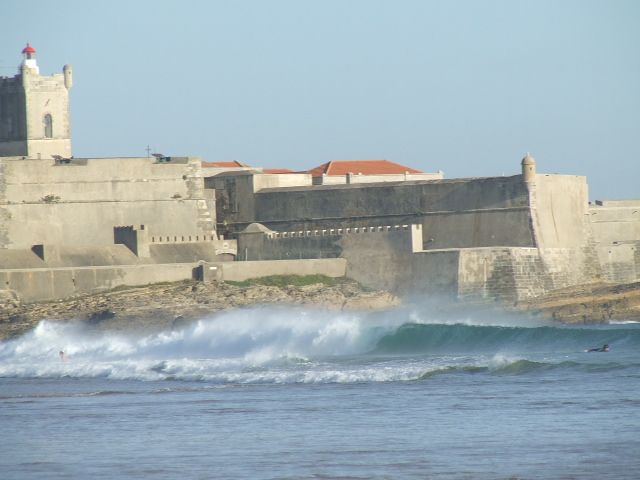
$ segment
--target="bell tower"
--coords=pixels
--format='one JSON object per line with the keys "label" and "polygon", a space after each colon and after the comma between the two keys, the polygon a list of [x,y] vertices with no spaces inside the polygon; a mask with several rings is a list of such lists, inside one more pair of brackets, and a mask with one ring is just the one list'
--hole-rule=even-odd
{"label": "bell tower", "polygon": [[23,59],[20,65],[18,74],[13,77],[0,77],[0,157],[14,156],[30,158],[51,158],[55,156],[70,157],[71,153],[69,102],[69,91],[72,85],[72,70],[69,65],[65,65],[62,73],[49,76],[41,76],[36,59],[36,50],[28,43],[22,51]]}

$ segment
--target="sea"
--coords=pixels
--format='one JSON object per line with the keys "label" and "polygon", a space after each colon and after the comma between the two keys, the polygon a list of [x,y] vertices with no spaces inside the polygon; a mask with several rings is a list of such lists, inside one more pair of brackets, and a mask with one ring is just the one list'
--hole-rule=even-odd
{"label": "sea", "polygon": [[[629,322],[601,325],[562,326],[512,314],[500,314],[471,309],[447,313],[428,304],[415,303],[384,312],[337,312],[311,308],[258,306],[222,312],[163,332],[106,331],[76,322],[41,321],[33,331],[0,343],[0,473],[2,479],[558,479],[640,479],[640,324]],[[608,343],[609,352],[585,351]]]}

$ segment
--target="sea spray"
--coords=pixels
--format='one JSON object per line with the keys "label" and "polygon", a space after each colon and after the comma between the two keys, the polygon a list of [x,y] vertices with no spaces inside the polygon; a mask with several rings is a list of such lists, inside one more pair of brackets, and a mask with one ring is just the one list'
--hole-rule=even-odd
{"label": "sea spray", "polygon": [[[200,320],[179,329],[144,335],[133,333],[104,333],[79,323],[59,323],[43,321],[32,331],[18,338],[0,344],[0,376],[103,376],[114,378],[158,379],[170,376],[192,379],[204,379],[239,380],[238,374],[247,379],[257,378],[255,368],[270,366],[272,370],[296,368],[309,357],[318,358],[361,354],[372,349],[380,336],[396,328],[403,320],[381,317],[373,324],[365,313],[339,313],[310,309],[267,307],[257,307],[226,312]],[[64,359],[57,356],[60,350],[65,352]],[[305,381],[297,372],[295,377]],[[271,376],[273,382],[280,374]]]}
{"label": "sea spray", "polygon": [[[451,319],[429,318],[428,312],[420,312],[418,324],[414,307],[374,313],[352,312],[331,312],[310,308],[256,307],[220,313],[177,329],[147,334],[99,331],[81,323],[41,322],[32,332],[0,344],[0,377],[64,377],[157,380],[169,379],[205,381],[223,383],[340,383],[406,381],[433,378],[432,372],[447,373],[534,374],[556,364],[570,369],[583,364],[573,358],[585,358],[584,347],[608,342],[617,352],[640,347],[640,329],[633,325],[574,328],[522,323],[522,326],[490,324],[483,318],[478,325],[470,324],[467,315],[460,324]],[[64,357],[57,356],[60,350],[64,351]]]}

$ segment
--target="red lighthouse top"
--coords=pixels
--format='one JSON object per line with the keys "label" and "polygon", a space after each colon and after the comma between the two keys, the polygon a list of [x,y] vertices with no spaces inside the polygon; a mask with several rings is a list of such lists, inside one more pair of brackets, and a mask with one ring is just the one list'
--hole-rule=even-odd
{"label": "red lighthouse top", "polygon": [[22,51],[23,54],[28,54],[30,55],[36,53],[36,51],[28,42],[26,46]]}

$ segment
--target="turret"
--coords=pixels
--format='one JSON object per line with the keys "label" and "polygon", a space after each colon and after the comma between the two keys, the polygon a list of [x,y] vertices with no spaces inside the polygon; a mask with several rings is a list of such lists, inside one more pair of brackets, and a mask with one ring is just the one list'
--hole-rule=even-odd
{"label": "turret", "polygon": [[530,183],[535,182],[536,170],[536,163],[534,157],[527,153],[525,157],[523,158],[521,163],[522,169],[522,178],[525,183]]}
{"label": "turret", "polygon": [[66,64],[68,65],[64,65],[63,69],[64,79],[64,84],[67,90],[69,90],[72,86],[73,82],[72,73],[72,69],[71,65]]}

